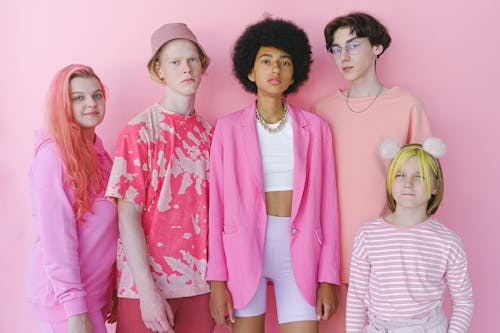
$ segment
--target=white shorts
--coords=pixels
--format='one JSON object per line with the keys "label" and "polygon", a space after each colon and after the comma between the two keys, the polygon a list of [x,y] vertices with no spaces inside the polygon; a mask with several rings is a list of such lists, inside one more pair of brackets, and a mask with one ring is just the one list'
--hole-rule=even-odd
{"label": "white shorts", "polygon": [[240,317],[251,317],[261,315],[266,312],[266,288],[268,280],[272,281],[274,286],[278,318],[280,324],[289,322],[304,321],[315,321],[317,320],[315,307],[306,301],[298,288],[293,274],[292,261],[290,251],[290,225],[291,221],[290,217],[285,217],[267,216],[267,223],[262,276],[255,294],[246,307],[242,309],[235,309],[235,316]]}

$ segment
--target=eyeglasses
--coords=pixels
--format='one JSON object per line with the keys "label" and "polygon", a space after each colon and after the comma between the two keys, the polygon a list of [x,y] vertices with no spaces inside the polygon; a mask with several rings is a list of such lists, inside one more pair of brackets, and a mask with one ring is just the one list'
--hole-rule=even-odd
{"label": "eyeglasses", "polygon": [[357,40],[352,40],[354,41],[350,41],[345,44],[345,49],[337,45],[332,45],[329,50],[329,52],[333,54],[334,57],[338,59],[341,57],[343,51],[345,51],[347,55],[354,55],[358,54],[361,48],[361,42]]}

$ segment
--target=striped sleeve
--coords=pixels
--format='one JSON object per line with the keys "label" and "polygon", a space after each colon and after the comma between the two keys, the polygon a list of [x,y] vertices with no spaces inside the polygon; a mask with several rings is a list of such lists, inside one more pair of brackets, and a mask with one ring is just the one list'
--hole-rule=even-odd
{"label": "striped sleeve", "polygon": [[467,266],[467,257],[460,240],[459,239],[454,248],[450,251],[449,262],[447,269],[446,278],[451,297],[452,305],[452,311],[448,333],[462,333],[467,332],[472,318],[473,308],[473,294]]}
{"label": "striped sleeve", "polygon": [[365,322],[366,309],[365,302],[365,297],[368,291],[368,283],[370,275],[370,266],[365,248],[363,233],[361,229],[356,237],[351,258],[350,277],[347,297],[346,314],[346,332],[361,332],[364,326]]}

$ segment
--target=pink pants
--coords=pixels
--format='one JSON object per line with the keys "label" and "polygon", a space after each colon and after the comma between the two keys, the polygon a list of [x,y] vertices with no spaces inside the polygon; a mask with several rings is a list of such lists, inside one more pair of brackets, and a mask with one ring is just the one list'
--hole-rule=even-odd
{"label": "pink pants", "polygon": [[392,321],[385,321],[378,318],[371,312],[368,313],[368,325],[363,329],[362,333],[442,333],[447,333],[448,329],[448,324],[447,319],[441,307],[438,307],[432,311],[429,315],[421,319],[415,319]]}
{"label": "pink pants", "polygon": [[[169,299],[167,301],[171,308],[174,315],[174,329],[176,333],[212,333],[215,323],[212,318],[209,309],[209,293],[197,296]],[[119,298],[117,313],[117,322],[116,333],[150,333],[153,332],[145,326],[141,316],[139,299]]]}
{"label": "pink pants", "polygon": [[[103,310],[101,311],[94,311],[88,313],[89,318],[92,323],[93,327],[93,333],[106,333],[107,331],[105,324],[105,311]],[[56,322],[48,322],[42,321],[40,324],[42,333],[68,333],[68,319],[62,321]]]}

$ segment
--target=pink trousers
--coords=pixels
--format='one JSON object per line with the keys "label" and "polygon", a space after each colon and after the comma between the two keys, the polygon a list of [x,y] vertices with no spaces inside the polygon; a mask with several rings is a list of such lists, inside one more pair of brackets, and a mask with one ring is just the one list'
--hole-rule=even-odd
{"label": "pink trousers", "polygon": [[392,321],[385,321],[378,318],[371,312],[368,313],[368,325],[363,329],[362,333],[438,333],[447,333],[448,327],[447,319],[441,307],[438,307],[432,311],[429,315],[421,319],[415,319]]}
{"label": "pink trousers", "polygon": [[[212,333],[215,323],[212,318],[209,309],[209,294],[205,294],[196,296],[170,299],[167,300],[171,308],[174,315],[174,329],[176,333]],[[145,326],[141,316],[139,299],[119,298],[117,313],[117,322],[116,333],[150,333],[153,332]]]}

